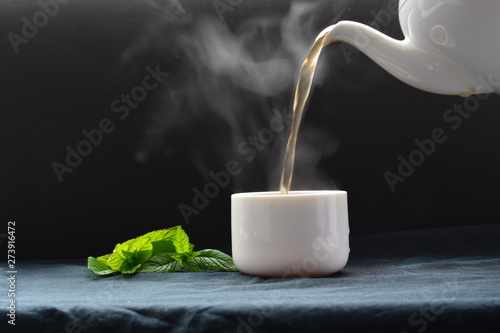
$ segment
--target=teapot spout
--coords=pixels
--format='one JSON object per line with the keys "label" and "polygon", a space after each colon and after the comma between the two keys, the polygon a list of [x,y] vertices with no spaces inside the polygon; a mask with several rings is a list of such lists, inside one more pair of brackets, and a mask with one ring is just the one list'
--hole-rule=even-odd
{"label": "teapot spout", "polygon": [[426,52],[433,45],[417,45],[408,37],[403,40],[398,40],[391,38],[376,30],[366,25],[351,21],[341,21],[325,29],[319,36],[324,36],[323,45],[335,42],[344,42],[357,48],[392,75],[409,85],[422,90],[438,94],[467,96],[482,93],[490,93],[495,91],[486,81],[469,70],[438,51]]}

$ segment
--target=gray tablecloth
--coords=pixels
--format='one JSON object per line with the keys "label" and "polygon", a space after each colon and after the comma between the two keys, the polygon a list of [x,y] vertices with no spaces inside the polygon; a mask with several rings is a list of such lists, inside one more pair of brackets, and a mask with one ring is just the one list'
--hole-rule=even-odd
{"label": "gray tablecloth", "polygon": [[500,225],[451,228],[378,234],[351,237],[351,258],[343,271],[327,278],[304,278],[268,279],[236,273],[211,272],[122,275],[99,277],[87,270],[85,260],[25,262],[18,263],[15,284],[15,326],[8,323],[6,296],[9,284],[6,262],[2,264],[2,279],[0,285],[2,301],[1,331],[30,332],[280,332],[487,332],[500,328],[500,247],[497,240],[500,235]]}

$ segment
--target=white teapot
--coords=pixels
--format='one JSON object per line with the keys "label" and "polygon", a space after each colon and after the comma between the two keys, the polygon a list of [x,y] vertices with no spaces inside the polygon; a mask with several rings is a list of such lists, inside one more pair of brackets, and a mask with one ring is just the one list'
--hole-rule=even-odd
{"label": "white teapot", "polygon": [[402,81],[416,88],[434,93],[467,96],[474,94],[500,92],[500,0],[400,0],[398,13],[401,27],[405,37],[405,40],[395,40],[368,26],[353,21],[342,21],[324,30],[320,36],[326,34],[323,45],[338,41],[353,45],[391,74]]}

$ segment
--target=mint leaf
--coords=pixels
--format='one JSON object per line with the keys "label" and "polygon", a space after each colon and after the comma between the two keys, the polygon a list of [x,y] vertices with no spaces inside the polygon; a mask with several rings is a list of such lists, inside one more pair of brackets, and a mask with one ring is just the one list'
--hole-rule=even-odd
{"label": "mint leaf", "polygon": [[189,238],[180,225],[172,228],[154,231],[148,233],[138,237],[116,245],[112,253],[101,256],[96,258],[92,257],[88,257],[88,268],[97,275],[106,275],[118,272],[125,274],[130,274],[140,272],[174,272],[183,269],[189,272],[200,272],[201,269],[208,270],[237,271],[235,266],[231,257],[217,250],[204,250],[197,252],[193,252],[194,245],[189,242]]}
{"label": "mint leaf", "polygon": [[172,257],[176,260],[180,262],[182,268],[189,272],[200,272],[200,268],[199,270],[197,263],[192,259],[198,255],[198,253],[196,252],[183,252],[185,253],[176,254]]}
{"label": "mint leaf", "polygon": [[178,227],[181,229],[177,229],[173,239],[173,244],[175,247],[175,252],[180,253],[192,252],[194,245],[190,243],[189,242],[189,238],[182,228]]}
{"label": "mint leaf", "polygon": [[88,268],[94,273],[98,275],[107,275],[115,273],[115,271],[111,269],[108,265],[96,258],[90,256],[89,258],[88,256]]}
{"label": "mint leaf", "polygon": [[238,271],[233,261],[232,257],[218,250],[210,249],[205,249],[197,252],[197,256],[193,258],[196,263],[200,269],[211,270],[217,270],[221,271],[230,272]]}
{"label": "mint leaf", "polygon": [[152,256],[161,253],[172,253],[176,252],[175,245],[174,247],[173,241],[178,233],[185,233],[180,225],[172,228],[154,231],[146,234],[140,237],[149,238],[153,246],[153,251]]}
{"label": "mint leaf", "polygon": [[[192,244],[189,243],[189,239],[180,225],[172,228],[154,231],[148,233],[138,237],[116,245],[115,248],[111,254],[99,257],[98,260],[102,261],[113,270],[126,274],[130,274],[134,273],[140,268],[142,264],[146,262],[152,257],[160,253],[175,253],[177,248],[181,249],[186,248],[192,248]],[[178,244],[177,246],[173,245],[175,240]]]}
{"label": "mint leaf", "polygon": [[106,264],[107,264],[107,260],[111,257],[112,254],[108,254],[95,258],[98,260]]}
{"label": "mint leaf", "polygon": [[191,259],[199,255],[199,253],[197,252],[184,252],[186,253],[182,253],[174,254],[173,257],[175,260],[182,261],[186,260]]}
{"label": "mint leaf", "polygon": [[194,260],[193,258],[184,258],[181,262],[181,264],[182,268],[186,270],[188,272],[200,272],[200,269],[197,264]]}
{"label": "mint leaf", "polygon": [[127,274],[133,273],[139,268],[141,264],[147,261],[151,257],[153,250],[152,244],[149,238],[141,236],[142,237],[135,238],[120,244],[117,244],[111,256],[108,258],[107,263],[112,269]]}
{"label": "mint leaf", "polygon": [[181,262],[173,258],[176,253],[162,253],[153,257],[139,268],[137,272],[150,273],[176,272],[181,269]]}

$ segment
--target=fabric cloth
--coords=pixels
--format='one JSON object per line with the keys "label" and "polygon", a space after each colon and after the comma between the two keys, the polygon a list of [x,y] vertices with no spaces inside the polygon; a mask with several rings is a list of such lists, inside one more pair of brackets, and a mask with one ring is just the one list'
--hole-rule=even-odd
{"label": "fabric cloth", "polygon": [[238,272],[156,273],[99,277],[87,269],[85,260],[63,261],[43,261],[18,263],[15,284],[16,326],[8,324],[5,294],[9,287],[6,263],[2,265],[3,277],[0,286],[2,301],[1,332],[239,332],[491,332],[500,328],[500,225],[477,226],[410,231],[355,236],[351,237],[351,257],[345,269],[333,276],[322,278],[265,278],[250,276]]}

